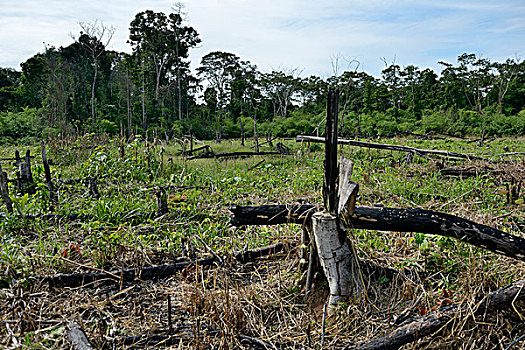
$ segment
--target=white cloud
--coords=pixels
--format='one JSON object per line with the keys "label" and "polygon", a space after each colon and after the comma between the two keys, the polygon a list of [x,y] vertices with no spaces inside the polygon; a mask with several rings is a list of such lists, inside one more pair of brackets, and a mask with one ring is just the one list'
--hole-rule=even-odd
{"label": "white cloud", "polygon": [[[396,56],[396,62],[401,65],[412,64],[439,69],[436,61],[443,60],[453,61],[462,52],[484,53],[485,57],[498,60],[525,54],[525,5],[519,0],[510,0],[495,2],[488,0],[453,1],[447,0],[434,1],[334,0],[311,2],[296,0],[187,0],[185,9],[189,22],[201,35],[203,42],[191,55],[193,67],[197,66],[204,54],[215,50],[230,51],[266,70],[281,67],[297,67],[303,70],[303,75],[315,74],[325,76],[331,74],[330,58],[337,54],[358,58],[361,62],[360,68],[377,76],[383,67],[380,56],[392,61]],[[127,40],[129,23],[137,12],[146,9],[169,12],[174,3],[160,0],[126,2],[122,0],[105,1],[97,0],[53,0],[44,2],[27,0],[3,0],[3,12],[0,17],[0,66],[15,66],[43,48],[42,41],[57,46],[71,44],[68,33],[78,33],[78,22],[99,19],[108,25],[113,25],[117,30],[110,47],[117,50],[129,51]]]}

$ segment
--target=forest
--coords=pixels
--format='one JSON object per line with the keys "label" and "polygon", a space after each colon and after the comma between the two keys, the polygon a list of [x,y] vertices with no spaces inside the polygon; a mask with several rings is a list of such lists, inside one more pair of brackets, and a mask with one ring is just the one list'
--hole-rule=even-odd
{"label": "forest", "polygon": [[[97,21],[90,23],[79,23],[81,30],[70,45],[58,48],[50,45],[21,64],[21,70],[0,67],[0,143],[9,144],[59,135],[80,135],[87,132],[118,134],[125,136],[148,133],[159,138],[179,137],[190,133],[201,139],[214,139],[252,136],[255,124],[259,133],[268,136],[294,136],[299,133],[323,132],[325,98],[329,88],[339,88],[343,105],[340,136],[381,137],[405,132],[440,133],[456,136],[525,135],[525,62],[517,57],[498,63],[471,53],[460,54],[455,63],[438,62],[442,68],[439,72],[411,65],[403,66],[383,59],[385,66],[378,78],[359,70],[359,62],[332,58],[333,75],[326,78],[315,76],[302,77],[300,68],[289,68],[263,72],[254,64],[228,51],[214,51],[203,56],[194,73],[190,68],[189,52],[202,42],[199,33],[185,21],[181,12],[168,14],[148,10],[137,14],[130,24],[128,42],[132,48],[131,54],[108,50],[115,29]],[[343,62],[352,69],[342,70]]]}

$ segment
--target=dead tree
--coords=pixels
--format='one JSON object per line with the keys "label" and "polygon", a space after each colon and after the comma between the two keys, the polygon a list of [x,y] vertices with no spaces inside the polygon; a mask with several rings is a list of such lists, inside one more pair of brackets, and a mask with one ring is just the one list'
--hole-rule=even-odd
{"label": "dead tree", "polygon": [[[362,296],[365,290],[360,271],[358,258],[352,243],[343,227],[342,215],[352,215],[355,204],[355,198],[358,187],[349,180],[352,172],[352,162],[343,159],[339,168],[337,162],[338,92],[330,91],[328,96],[327,107],[325,152],[323,193],[324,211],[314,213],[311,217],[311,223],[306,224],[310,231],[311,249],[315,249],[319,262],[328,281],[330,292],[329,305],[336,307],[339,303],[347,301],[351,296]],[[339,178],[339,186],[336,185]],[[308,263],[313,264],[313,260]]]}
{"label": "dead tree", "polygon": [[52,181],[49,164],[47,157],[46,149],[44,141],[42,141],[41,146],[42,158],[45,176],[45,181],[47,185],[49,193],[49,198],[50,202],[49,204],[51,213],[55,208],[58,204],[58,196],[55,190],[54,185]]}
{"label": "dead tree", "polygon": [[8,180],[7,173],[3,171],[2,167],[0,162],[0,195],[2,198],[6,206],[7,210],[8,213],[12,213],[13,211],[12,201],[9,195],[8,184]]}

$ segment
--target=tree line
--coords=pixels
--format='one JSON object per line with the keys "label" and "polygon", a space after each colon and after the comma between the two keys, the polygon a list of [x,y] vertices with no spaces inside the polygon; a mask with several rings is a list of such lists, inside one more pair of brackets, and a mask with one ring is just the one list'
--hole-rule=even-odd
{"label": "tree line", "polygon": [[331,88],[339,88],[341,95],[341,133],[345,136],[377,137],[402,132],[438,132],[459,135],[525,135],[525,62],[517,58],[510,58],[503,62],[497,62],[472,54],[462,53],[455,63],[440,62],[440,73],[412,65],[404,66],[388,62],[378,78],[354,68],[324,79],[318,76],[301,77],[299,69],[280,69],[262,73],[254,64],[230,52],[214,51],[203,56],[195,73],[190,70],[189,52],[202,42],[199,33],[184,20],[180,7],[173,13],[146,11],[138,13],[130,24],[128,41],[132,48],[131,54],[107,49],[115,30],[100,22],[80,23],[81,31],[69,46],[56,48],[49,46],[22,63],[20,71],[9,68],[0,68],[0,142],[11,142],[30,137],[45,137],[92,132],[120,133],[126,135],[152,133],[162,138],[192,134],[204,139],[253,135],[255,127],[262,134],[276,136],[293,136],[298,133],[322,133],[327,91]]}

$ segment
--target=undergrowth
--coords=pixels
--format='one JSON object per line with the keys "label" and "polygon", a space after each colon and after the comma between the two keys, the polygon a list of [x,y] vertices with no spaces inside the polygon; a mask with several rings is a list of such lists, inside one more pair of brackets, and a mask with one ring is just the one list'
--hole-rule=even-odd
{"label": "undergrowth", "polygon": [[[19,196],[11,189],[16,214],[0,218],[0,309],[0,340],[7,346],[17,345],[22,348],[66,348],[67,323],[74,320],[80,323],[96,348],[120,347],[125,336],[168,334],[167,298],[171,298],[174,334],[180,335],[173,348],[251,348],[238,335],[261,339],[280,348],[321,348],[323,307],[328,285],[320,278],[316,279],[313,294],[304,298],[304,274],[300,269],[298,250],[302,228],[298,225],[230,227],[228,208],[233,205],[254,205],[305,202],[320,205],[324,157],[321,147],[285,141],[292,150],[292,155],[229,159],[187,159],[178,145],[148,145],[138,137],[128,143],[88,135],[81,141],[48,143],[48,157],[52,158],[51,173],[58,186],[59,202],[54,208],[56,214],[81,214],[89,216],[89,220],[25,218],[19,216],[49,213],[50,200],[41,163],[39,146],[30,147],[35,159],[32,171],[36,184],[36,194]],[[480,296],[525,277],[525,264],[446,237],[410,233],[351,230],[360,258],[394,269],[417,271],[421,279],[385,278],[367,281],[368,300],[353,300],[343,306],[327,321],[322,347],[337,348],[375,338],[394,328],[396,317],[422,315],[446,302],[475,302]],[[516,197],[508,195],[516,179],[523,182],[524,156],[498,156],[504,153],[525,151],[524,139],[495,140],[481,145],[467,140],[390,139],[389,143],[474,154],[496,160],[504,159],[506,163],[472,162],[416,157],[409,163],[404,153],[340,147],[340,153],[354,162],[353,180],[360,185],[358,205],[429,209],[453,214],[524,237],[525,183]],[[109,285],[103,284],[62,290],[40,285],[38,276],[60,273],[89,272],[143,267],[199,258],[216,254],[229,258],[233,252],[264,246],[278,242],[286,244],[287,253],[245,265],[227,259],[227,265],[211,268],[189,268],[167,279]],[[478,322],[462,318],[442,332],[421,340],[416,346],[427,349],[489,349],[508,344],[524,332],[521,310],[506,310]],[[466,178],[441,176],[440,169],[452,167],[471,167],[479,170],[478,175]],[[101,198],[91,196],[85,183],[69,185],[58,180],[97,178]],[[166,188],[169,212],[162,216],[151,215],[158,210],[155,194],[159,187]],[[216,153],[249,150],[235,141],[209,144]],[[9,178],[14,178],[14,167],[2,164]],[[0,157],[12,156],[13,149],[1,149]],[[500,172],[487,173],[488,168]]]}

